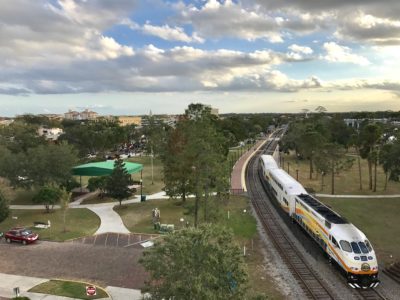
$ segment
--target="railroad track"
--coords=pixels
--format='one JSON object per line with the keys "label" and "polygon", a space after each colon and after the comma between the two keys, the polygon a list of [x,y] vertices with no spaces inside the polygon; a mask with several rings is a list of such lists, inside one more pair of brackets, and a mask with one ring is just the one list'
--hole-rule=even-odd
{"label": "railroad track", "polygon": [[[248,189],[248,193],[251,199],[254,208],[257,213],[264,228],[272,240],[279,252],[282,258],[306,295],[311,299],[338,299],[322,279],[308,264],[301,253],[285,233],[277,218],[281,218],[273,213],[273,208],[272,204],[268,199],[264,186],[260,179],[259,172],[258,156],[256,154],[249,162],[246,171],[246,178]],[[372,289],[355,291],[362,299],[372,300],[387,299],[377,291]],[[271,139],[263,148],[262,152],[272,154],[278,143],[275,138],[283,133],[278,131],[273,135]]]}
{"label": "railroad track", "polygon": [[374,289],[368,289],[364,290],[357,290],[358,294],[363,298],[361,299],[372,300],[386,300],[387,298],[383,296],[383,295],[376,290]]}

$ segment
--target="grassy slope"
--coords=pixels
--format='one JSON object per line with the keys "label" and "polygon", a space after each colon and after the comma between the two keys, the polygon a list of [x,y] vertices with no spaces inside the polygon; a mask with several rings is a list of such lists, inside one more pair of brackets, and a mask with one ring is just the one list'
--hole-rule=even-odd
{"label": "grassy slope", "polygon": [[337,212],[345,217],[349,220],[362,231],[363,231],[371,242],[374,248],[377,252],[380,264],[384,265],[400,259],[400,236],[399,232],[400,224],[400,219],[398,215],[400,204],[400,199],[344,199],[338,198],[334,199],[320,198],[321,201],[331,206]]}
{"label": "grassy slope", "polygon": [[105,298],[109,295],[102,289],[96,286],[96,296],[86,296],[86,283],[73,282],[56,280],[51,280],[36,286],[29,290],[29,292],[40,293],[68,297],[82,299],[94,299]]}
{"label": "grassy slope", "polygon": [[[43,229],[31,228],[38,233],[41,239],[57,241],[62,241],[83,236],[92,235],[97,230],[100,225],[100,220],[97,215],[87,209],[69,209],[67,213],[66,224],[67,228],[67,232],[63,233],[63,223],[62,212],[59,210],[55,210],[50,213],[45,213],[44,210],[13,210],[7,219],[0,224],[0,231],[6,231],[13,227],[20,226],[28,227],[33,226],[33,222],[38,221],[47,223],[49,219],[51,223],[51,227],[47,229]],[[18,217],[18,219],[14,219],[11,217]]]}

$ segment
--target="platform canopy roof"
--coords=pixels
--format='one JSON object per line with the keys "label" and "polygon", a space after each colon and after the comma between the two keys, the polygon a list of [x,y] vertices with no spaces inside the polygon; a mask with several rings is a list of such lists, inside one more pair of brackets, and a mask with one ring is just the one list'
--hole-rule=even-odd
{"label": "platform canopy roof", "polygon": [[[84,176],[99,176],[110,175],[114,168],[114,160],[108,160],[106,161],[89,163],[77,166],[73,168],[73,175]],[[124,162],[124,166],[128,173],[132,174],[140,172],[143,168],[143,165],[141,164],[129,162]]]}

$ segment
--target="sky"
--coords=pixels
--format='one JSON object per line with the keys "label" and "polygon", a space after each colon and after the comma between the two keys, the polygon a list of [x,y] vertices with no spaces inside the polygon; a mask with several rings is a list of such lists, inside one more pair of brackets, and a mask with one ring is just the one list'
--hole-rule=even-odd
{"label": "sky", "polygon": [[11,116],[24,113],[63,113],[69,109],[82,110],[87,108],[102,114],[125,114],[136,115],[150,113],[182,113],[190,103],[205,103],[219,109],[220,113],[263,112],[299,112],[305,109],[313,110],[318,106],[323,106],[330,112],[351,111],[400,110],[400,1],[396,0],[219,0],[34,0],[0,0],[0,116]]}

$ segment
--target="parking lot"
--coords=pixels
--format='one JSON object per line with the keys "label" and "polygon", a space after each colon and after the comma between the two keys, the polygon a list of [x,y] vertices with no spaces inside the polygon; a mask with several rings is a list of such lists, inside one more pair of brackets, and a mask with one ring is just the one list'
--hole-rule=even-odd
{"label": "parking lot", "polygon": [[18,243],[7,244],[3,238],[0,242],[0,272],[2,273],[49,278],[57,278],[86,281],[96,283],[102,286],[113,286],[138,289],[142,287],[147,275],[138,261],[143,251],[140,246],[123,247],[135,239],[127,235],[109,234],[104,234],[96,237],[91,237],[63,243],[56,242],[38,241],[37,243],[25,246]]}
{"label": "parking lot", "polygon": [[109,233],[106,233],[98,235],[80,238],[71,241],[68,243],[92,245],[97,246],[115,247],[134,248],[142,249],[141,243],[150,239],[153,239],[157,237],[157,235],[143,234],[131,234]]}

